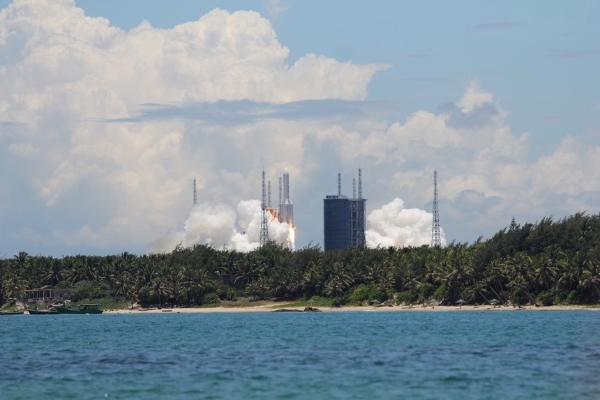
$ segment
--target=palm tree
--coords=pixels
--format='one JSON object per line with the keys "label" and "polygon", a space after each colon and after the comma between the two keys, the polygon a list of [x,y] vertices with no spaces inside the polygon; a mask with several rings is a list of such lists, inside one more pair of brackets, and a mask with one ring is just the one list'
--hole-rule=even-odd
{"label": "palm tree", "polygon": [[475,301],[479,298],[483,298],[486,303],[490,303],[486,295],[488,293],[487,286],[487,281],[475,281],[469,286],[465,289],[465,293],[468,299]]}
{"label": "palm tree", "polygon": [[50,257],[39,257],[38,263],[41,267],[41,271],[43,275],[42,280],[43,284],[56,285],[62,278],[62,265],[61,260]]}
{"label": "palm tree", "polygon": [[18,301],[22,304],[25,309],[27,309],[27,304],[26,291],[28,287],[28,282],[16,274],[10,274],[8,278],[4,282],[4,287],[3,289],[7,299],[14,299]]}
{"label": "palm tree", "polygon": [[496,297],[504,303],[508,300],[505,293],[505,285],[507,276],[505,267],[500,260],[495,259],[490,262],[487,267],[485,271],[485,279],[487,280],[488,288],[493,292]]}
{"label": "palm tree", "polygon": [[170,293],[168,287],[166,283],[160,276],[156,276],[151,285],[151,295],[158,297],[159,307],[162,307],[163,301]]}
{"label": "palm tree", "polygon": [[578,287],[579,287],[583,299],[587,299],[586,292],[595,288],[597,296],[596,302],[600,300],[600,270],[597,265],[591,265],[588,269],[584,270],[581,276]]}
{"label": "palm tree", "polygon": [[535,282],[540,285],[540,291],[544,291],[548,289],[552,284],[555,280],[557,274],[558,268],[555,261],[549,258],[544,254],[539,254],[533,261],[533,265],[535,273]]}
{"label": "palm tree", "polygon": [[333,266],[332,271],[328,280],[325,285],[325,293],[329,296],[336,296],[338,300],[341,304],[341,300],[345,291],[353,282],[351,275],[347,272],[343,265],[339,262],[336,262]]}
{"label": "palm tree", "polygon": [[185,289],[184,280],[183,268],[178,265],[172,265],[168,267],[167,276],[167,284],[168,292],[170,293],[175,304],[179,305],[182,299],[183,295]]}

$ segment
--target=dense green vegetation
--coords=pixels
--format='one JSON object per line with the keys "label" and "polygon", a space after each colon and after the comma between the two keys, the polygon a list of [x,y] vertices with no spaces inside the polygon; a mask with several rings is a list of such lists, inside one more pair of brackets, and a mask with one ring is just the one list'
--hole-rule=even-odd
{"label": "dense green vegetation", "polygon": [[19,298],[25,289],[37,288],[47,284],[71,288],[74,301],[99,298],[143,304],[193,306],[216,304],[222,301],[275,299],[295,301],[312,299],[319,304],[367,304],[395,298],[398,303],[423,302],[433,298],[452,305],[461,298],[470,303],[484,303],[494,299],[515,304],[537,303],[541,305],[562,304],[597,304],[600,300],[600,214],[591,216],[580,213],[557,221],[546,218],[535,224],[518,225],[514,221],[487,241],[477,240],[473,245],[452,243],[445,248],[352,248],[344,251],[324,252],[317,247],[309,246],[293,252],[272,243],[249,253],[217,250],[205,245],[177,249],[169,254],[138,256],[126,253],[104,257],[79,255],[56,258],[19,253],[11,259],[0,260],[0,297],[4,305],[9,299]]}

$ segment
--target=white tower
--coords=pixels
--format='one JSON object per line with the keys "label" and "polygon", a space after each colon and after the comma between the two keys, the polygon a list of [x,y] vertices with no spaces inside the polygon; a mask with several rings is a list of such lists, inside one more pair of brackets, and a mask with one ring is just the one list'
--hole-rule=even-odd
{"label": "white tower", "polygon": [[289,173],[286,167],[284,171],[282,179],[283,195],[280,213],[281,219],[282,222],[286,222],[290,227],[294,227],[293,220],[293,205],[290,199],[289,184]]}
{"label": "white tower", "polygon": [[437,247],[437,248],[441,247],[440,221],[439,220],[438,198],[437,181],[437,171],[435,168],[434,173],[434,188],[433,213],[432,230],[432,234],[431,247]]}

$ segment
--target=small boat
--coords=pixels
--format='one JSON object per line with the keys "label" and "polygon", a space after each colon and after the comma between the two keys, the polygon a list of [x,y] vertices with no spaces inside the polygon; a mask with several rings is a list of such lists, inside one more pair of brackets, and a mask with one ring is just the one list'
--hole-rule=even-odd
{"label": "small boat", "polygon": [[32,315],[53,315],[58,314],[56,310],[51,309],[47,309],[35,310],[31,309],[33,310],[28,310],[29,314]]}
{"label": "small boat", "polygon": [[24,311],[0,311],[0,316],[5,315],[23,315],[24,313]]}
{"label": "small boat", "polygon": [[104,311],[100,310],[101,304],[81,304],[78,308],[54,307],[57,313],[62,314],[100,314]]}

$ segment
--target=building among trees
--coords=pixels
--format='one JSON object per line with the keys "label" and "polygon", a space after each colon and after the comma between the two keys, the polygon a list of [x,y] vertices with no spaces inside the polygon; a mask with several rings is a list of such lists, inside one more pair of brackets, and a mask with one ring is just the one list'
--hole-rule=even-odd
{"label": "building among trees", "polygon": [[366,199],[362,199],[362,172],[359,167],[358,174],[358,196],[356,192],[356,180],[353,180],[353,194],[352,198],[341,194],[341,174],[338,172],[338,195],[327,195],[324,201],[324,251],[344,249],[353,246],[363,246],[365,243],[365,229]]}

